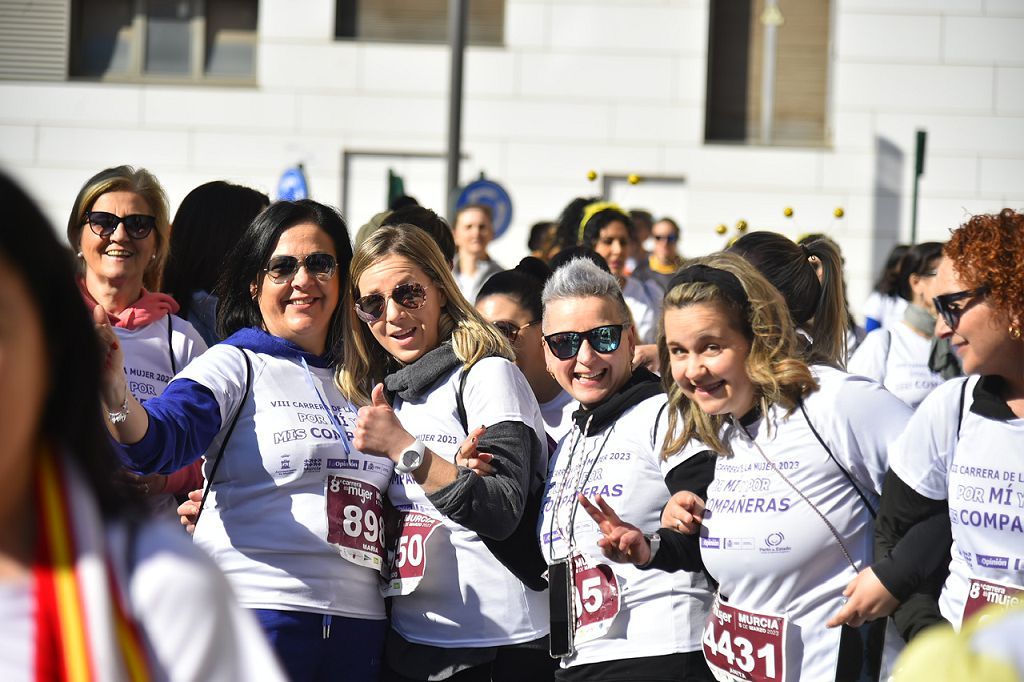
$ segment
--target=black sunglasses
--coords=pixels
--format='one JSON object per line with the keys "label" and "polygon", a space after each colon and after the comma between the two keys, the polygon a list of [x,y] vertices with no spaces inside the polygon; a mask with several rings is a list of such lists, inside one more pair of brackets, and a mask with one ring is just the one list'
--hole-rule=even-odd
{"label": "black sunglasses", "polygon": [[518,338],[519,334],[522,330],[539,322],[540,321],[536,320],[520,326],[511,321],[505,320],[494,321],[493,325],[508,339],[510,343],[515,344]]}
{"label": "black sunglasses", "polygon": [[397,285],[392,291],[390,296],[378,293],[363,296],[355,301],[355,311],[357,316],[366,323],[371,324],[379,320],[384,313],[387,299],[390,298],[403,307],[412,310],[418,309],[424,306],[426,299],[426,290],[424,286],[414,282]]}
{"label": "black sunglasses", "polygon": [[134,240],[143,240],[156,228],[156,218],[150,215],[136,214],[120,217],[112,213],[101,211],[90,211],[85,213],[84,217],[94,234],[101,237],[108,237],[116,231],[118,225],[123,223],[128,236]]}
{"label": "black sunglasses", "polygon": [[982,296],[989,291],[986,285],[973,289],[936,296],[932,299],[934,306],[949,328],[955,331],[962,316],[970,306],[970,303],[963,305],[957,305],[958,301]]}
{"label": "black sunglasses", "polygon": [[603,354],[615,352],[619,347],[623,330],[628,324],[615,324],[600,326],[584,332],[558,332],[544,336],[546,342],[553,355],[561,361],[575,357],[581,348],[583,339],[587,340],[593,350]]}
{"label": "black sunglasses", "polygon": [[337,260],[333,255],[320,252],[307,255],[300,260],[297,256],[281,255],[271,258],[264,271],[272,282],[276,284],[288,283],[294,278],[300,267],[305,267],[308,274],[323,282],[327,281],[333,278],[337,271]]}
{"label": "black sunglasses", "polygon": [[675,243],[678,239],[678,235],[652,235],[653,239],[657,241],[666,241],[669,243]]}

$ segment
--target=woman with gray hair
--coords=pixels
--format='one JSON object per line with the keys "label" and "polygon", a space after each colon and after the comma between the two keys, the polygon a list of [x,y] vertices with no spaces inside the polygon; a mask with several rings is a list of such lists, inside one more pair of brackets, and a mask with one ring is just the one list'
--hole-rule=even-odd
{"label": "woman with gray hair", "polygon": [[691,485],[706,490],[715,463],[702,452],[682,462],[663,479],[659,455],[666,430],[666,397],[657,377],[645,368],[630,368],[638,334],[616,278],[585,259],[576,259],[556,271],[543,289],[543,327],[547,367],[559,384],[579,402],[572,430],[562,440],[555,453],[541,511],[540,536],[542,550],[548,563],[551,600],[551,653],[562,657],[562,669],[555,675],[558,680],[711,680],[701,652],[701,629],[712,600],[708,582],[702,573],[645,572],[632,565],[612,563],[604,557],[596,542],[602,535],[577,502],[578,496],[613,498],[623,517],[651,534],[660,526],[660,513],[671,492]]}

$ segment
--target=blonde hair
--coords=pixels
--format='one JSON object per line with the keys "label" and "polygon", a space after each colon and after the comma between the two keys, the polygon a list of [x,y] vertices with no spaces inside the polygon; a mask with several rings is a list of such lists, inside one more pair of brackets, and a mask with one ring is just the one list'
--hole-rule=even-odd
{"label": "blonde hair", "polygon": [[440,249],[427,232],[410,224],[380,227],[360,244],[354,255],[345,289],[343,306],[345,351],[343,362],[338,368],[336,380],[340,390],[349,400],[358,405],[369,404],[372,387],[383,380],[397,361],[380,346],[367,325],[356,316],[354,305],[360,294],[358,286],[362,274],[372,266],[388,256],[401,256],[422,269],[434,286],[445,294],[447,302],[440,312],[439,329],[439,343],[451,342],[455,354],[466,368],[485,357],[498,356],[514,361],[514,352],[507,339],[481,316],[462,294]]}
{"label": "blonde hair", "polygon": [[697,304],[708,304],[717,306],[728,314],[734,327],[745,335],[751,344],[745,363],[746,372],[755,389],[755,395],[763,415],[772,404],[779,404],[792,412],[802,398],[818,388],[809,367],[801,358],[796,329],[784,300],[777,290],[748,262],[737,254],[720,252],[709,256],[688,261],[687,265],[701,264],[733,274],[742,287],[750,305],[742,306],[716,285],[708,282],[686,282],[672,287],[665,295],[658,337],[658,353],[663,373],[662,382],[669,399],[668,432],[661,456],[666,458],[682,449],[692,439],[697,439],[720,454],[731,454],[730,450],[720,437],[721,429],[726,420],[725,415],[709,415],[688,399],[671,375],[669,353],[665,333],[664,312]]}
{"label": "blonde hair", "polygon": [[[85,227],[85,214],[90,211],[100,196],[109,192],[122,191],[134,193],[146,201],[156,220],[155,238],[156,242],[155,258],[147,265],[143,275],[143,286],[152,291],[159,290],[162,273],[169,253],[170,239],[169,206],[165,191],[155,176],[146,169],[123,165],[102,170],[87,181],[77,195],[68,221],[67,236],[69,244],[74,251],[79,251],[82,231]],[[84,271],[84,260],[78,259],[80,276]]]}

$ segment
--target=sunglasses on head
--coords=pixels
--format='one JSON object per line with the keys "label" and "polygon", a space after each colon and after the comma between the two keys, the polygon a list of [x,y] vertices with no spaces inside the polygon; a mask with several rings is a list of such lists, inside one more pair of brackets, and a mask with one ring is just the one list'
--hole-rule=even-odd
{"label": "sunglasses on head", "polygon": [[388,298],[393,300],[404,308],[412,310],[418,309],[424,306],[426,298],[426,288],[418,283],[404,283],[396,286],[389,296],[378,293],[362,296],[355,301],[355,313],[363,321],[369,324],[376,322],[383,316]]}
{"label": "sunglasses on head", "polygon": [[517,341],[519,334],[522,330],[539,322],[536,320],[523,325],[516,325],[514,322],[506,320],[494,321],[493,325],[513,344]]}
{"label": "sunglasses on head", "polygon": [[577,355],[582,345],[582,341],[586,339],[594,351],[605,354],[614,352],[619,348],[623,329],[629,325],[623,324],[613,324],[600,326],[584,332],[558,332],[544,336],[545,341],[554,356],[561,360],[571,359]]}
{"label": "sunglasses on head", "polygon": [[276,284],[288,283],[294,278],[300,267],[305,267],[307,274],[322,282],[330,280],[337,273],[337,260],[333,255],[320,252],[307,255],[300,260],[297,256],[281,255],[272,257],[264,271],[272,282]]}
{"label": "sunglasses on head", "polygon": [[988,290],[988,286],[982,286],[974,289],[940,295],[933,298],[933,303],[937,311],[950,329],[955,331],[962,316],[970,306],[970,304],[959,304],[962,300],[983,296]]}
{"label": "sunglasses on head", "polygon": [[156,218],[150,215],[136,214],[120,217],[112,213],[101,211],[90,211],[85,213],[85,220],[96,235],[102,237],[108,237],[116,231],[118,225],[123,223],[128,236],[134,240],[140,240],[146,238],[156,226]]}
{"label": "sunglasses on head", "polygon": [[655,241],[666,241],[669,243],[675,243],[678,239],[678,235],[669,234],[671,235],[651,235]]}

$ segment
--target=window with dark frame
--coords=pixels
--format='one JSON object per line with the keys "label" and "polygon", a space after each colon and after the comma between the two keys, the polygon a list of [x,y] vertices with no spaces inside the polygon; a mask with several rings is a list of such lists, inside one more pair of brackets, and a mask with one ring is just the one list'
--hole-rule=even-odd
{"label": "window with dark frame", "polygon": [[[706,142],[807,146],[821,146],[829,143],[828,108],[831,14],[831,0],[714,0],[710,5],[705,136]],[[767,128],[763,114],[763,81],[771,72],[770,64],[766,66],[766,34],[772,24],[775,28],[774,77],[771,81],[772,103]]]}
{"label": "window with dark frame", "polygon": [[[445,43],[448,39],[448,10],[449,0],[336,0],[335,38],[344,40],[349,39],[370,41],[424,43]],[[503,44],[505,0],[474,0],[468,2],[467,39],[469,44],[499,46]]]}
{"label": "window with dark frame", "polygon": [[71,30],[70,76],[123,81],[176,82],[253,83],[256,77],[257,14],[258,0],[78,0],[73,3]]}

